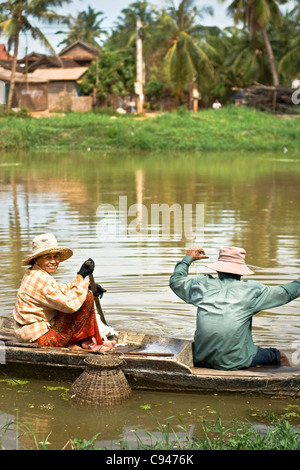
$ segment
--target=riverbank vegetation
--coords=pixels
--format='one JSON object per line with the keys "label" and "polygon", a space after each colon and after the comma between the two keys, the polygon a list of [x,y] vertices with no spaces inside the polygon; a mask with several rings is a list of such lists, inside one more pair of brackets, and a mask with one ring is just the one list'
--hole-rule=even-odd
{"label": "riverbank vegetation", "polygon": [[[156,110],[165,104],[166,99],[174,98],[177,105],[184,102],[191,106],[187,99],[198,97],[200,105],[208,108],[217,97],[224,103],[232,103],[234,97],[239,95],[242,89],[258,82],[264,85],[284,85],[290,87],[299,72],[299,54],[300,34],[299,19],[300,11],[299,1],[295,1],[292,8],[286,9],[286,0],[255,1],[249,0],[241,2],[221,0],[227,7],[227,12],[232,21],[232,27],[204,26],[205,21],[210,15],[213,19],[214,11],[210,6],[200,6],[198,2],[191,0],[183,0],[179,2],[168,0],[163,6],[157,7],[146,1],[135,1],[123,10],[112,33],[104,40],[98,70],[95,63],[81,82],[81,88],[84,93],[89,93],[96,88],[96,95],[99,103],[108,103],[114,95],[125,96],[129,93],[134,95],[134,84],[136,80],[135,58],[136,52],[136,19],[141,18],[142,28],[137,33],[142,36],[144,68],[144,89],[146,106]],[[84,37],[84,31],[77,28],[78,36]],[[66,39],[67,44],[71,44],[71,36]]]}
{"label": "riverbank vegetation", "polygon": [[[206,26],[207,18],[213,25],[214,9],[210,6],[203,6],[195,0],[167,1],[156,6],[146,0],[135,0],[122,10],[113,28],[109,31],[104,26],[105,12],[95,10],[89,6],[75,15],[63,16],[48,10],[73,2],[69,0],[38,0],[33,2],[9,1],[0,4],[0,32],[6,37],[9,50],[13,49],[12,74],[7,108],[11,107],[20,41],[26,33],[39,40],[53,55],[53,48],[43,33],[43,29],[31,26],[37,20],[51,23],[63,21],[68,29],[59,32],[60,27],[53,25],[52,34],[65,34],[59,45],[68,46],[78,40],[90,44],[99,51],[99,59],[93,62],[79,84],[81,93],[93,96],[95,105],[116,108],[121,105],[125,108],[126,103],[142,95],[145,108],[155,110],[171,110],[184,103],[193,108],[196,103],[205,108],[210,107],[216,98],[224,103],[231,103],[241,94],[241,90],[258,82],[264,85],[283,85],[289,88],[299,75],[300,13],[300,0],[289,1],[285,0],[249,0],[241,2],[229,0],[220,0],[226,7],[232,25],[221,29],[218,25]],[[143,63],[141,77],[137,76],[137,62]],[[140,39],[142,55],[137,59],[137,43]]]}
{"label": "riverbank vegetation", "polygon": [[[175,409],[169,414],[167,410],[163,417],[159,410],[171,403],[173,408],[174,403],[170,396],[164,401],[161,396],[157,402],[157,395],[147,396],[146,401],[137,396],[128,409],[130,418],[124,428],[122,422],[116,429],[110,426],[109,437],[105,425],[108,417],[118,420],[119,412],[118,407],[99,409],[88,407],[77,407],[70,403],[70,382],[42,382],[5,376],[0,381],[2,399],[6,403],[6,397],[13,395],[10,408],[8,408],[6,425],[3,419],[0,428],[0,450],[12,449],[21,450],[111,450],[213,450],[300,450],[300,400],[291,398],[279,402],[247,399],[246,409],[238,400],[240,410],[237,419],[228,414],[218,406],[225,399],[220,395],[212,407],[211,396],[199,396],[198,405],[191,407],[190,403],[179,410]],[[61,414],[65,417],[75,416],[73,425],[68,419],[61,421]],[[36,402],[32,403],[32,392],[38,390]],[[88,426],[89,420],[93,420],[93,426]],[[32,410],[33,414],[28,413],[28,409]],[[91,434],[87,431],[92,429]]]}
{"label": "riverbank vegetation", "polygon": [[44,149],[69,149],[91,151],[100,150],[107,151],[117,149],[134,150],[169,151],[182,150],[191,151],[212,150],[216,151],[237,150],[241,151],[272,150],[281,152],[300,148],[299,129],[300,117],[282,117],[245,107],[228,106],[218,110],[204,110],[197,113],[191,113],[184,108],[176,112],[156,114],[152,117],[128,115],[117,115],[117,113],[98,113],[94,112],[83,114],[73,113],[40,118],[16,118],[9,116],[1,119],[0,136],[0,150],[11,150],[15,149],[29,151]]}
{"label": "riverbank vegetation", "polygon": [[[126,441],[116,442],[111,443],[113,450],[176,451],[188,450],[192,451],[207,450],[221,451],[228,450],[300,450],[300,428],[292,424],[291,420],[277,416],[267,425],[254,425],[249,422],[235,421],[232,426],[225,427],[219,417],[214,424],[206,421],[201,422],[202,432],[195,436],[191,436],[188,428],[180,421],[175,430],[168,422],[163,424],[158,423],[157,432],[141,431],[136,435],[136,443],[128,445]],[[17,424],[17,439],[25,435],[28,445],[24,450],[46,450],[50,448],[51,432],[40,441],[33,427],[27,423],[19,423],[9,422],[2,430],[0,437],[0,450],[5,450],[5,435],[10,428]],[[102,438],[98,434],[90,438],[84,439],[73,438],[68,440],[60,450],[109,450],[111,447],[102,447],[97,440]],[[19,448],[18,441],[15,449]]]}

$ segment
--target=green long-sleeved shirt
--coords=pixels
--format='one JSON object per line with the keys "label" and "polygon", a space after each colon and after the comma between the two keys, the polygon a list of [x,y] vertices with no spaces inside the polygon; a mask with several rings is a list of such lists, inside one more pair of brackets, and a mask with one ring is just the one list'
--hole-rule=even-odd
{"label": "green long-sleeved shirt", "polygon": [[170,279],[170,286],[174,293],[184,301],[197,307],[197,314],[196,329],[194,337],[194,362],[196,366],[225,370],[235,370],[249,367],[258,350],[253,341],[252,334],[252,316],[260,311],[283,305],[300,296],[300,279],[280,286],[271,287],[254,280],[239,280],[229,274],[223,274],[219,277],[214,277],[210,275],[203,275],[188,277],[189,267],[193,261],[193,257],[185,256],[181,262],[177,263]]}

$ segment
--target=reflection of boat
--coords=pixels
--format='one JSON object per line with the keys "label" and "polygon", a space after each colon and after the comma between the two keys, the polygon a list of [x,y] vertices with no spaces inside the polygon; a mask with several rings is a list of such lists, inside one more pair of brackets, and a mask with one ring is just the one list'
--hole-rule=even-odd
{"label": "reflection of boat", "polygon": [[[289,367],[277,367],[253,368],[237,371],[222,371],[193,367],[192,352],[192,341],[135,333],[122,332],[117,339],[120,344],[112,354],[121,355],[125,360],[123,370],[130,384],[133,389],[181,392],[204,393],[239,393],[272,396],[300,396],[300,369]],[[0,342],[6,346],[0,349],[0,370],[9,376],[13,373],[23,376],[30,374],[36,377],[76,378],[85,367],[84,359],[89,355],[100,353],[62,348],[47,348],[25,343],[16,343],[10,319],[4,318],[0,324]]]}

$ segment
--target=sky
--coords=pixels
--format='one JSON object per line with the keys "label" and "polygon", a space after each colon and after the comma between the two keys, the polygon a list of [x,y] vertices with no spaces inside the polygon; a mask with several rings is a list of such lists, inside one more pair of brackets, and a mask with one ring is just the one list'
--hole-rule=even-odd
{"label": "sky", "polygon": [[[121,15],[121,11],[136,0],[74,0],[62,8],[58,8],[54,11],[59,14],[77,16],[77,12],[87,10],[89,6],[97,12],[102,11],[105,19],[102,23],[102,27],[110,33],[115,24],[117,18]],[[228,6],[231,2],[230,0],[221,3],[217,0],[196,0],[195,4],[200,7],[209,6],[214,9],[214,16],[205,15],[201,21],[202,24],[209,26],[215,25],[221,28],[233,25],[233,20],[227,15],[226,11]],[[47,24],[38,24],[31,22],[39,27],[43,32],[57,53],[65,46],[59,46],[59,43],[67,36],[54,34],[59,30],[67,30],[67,26],[56,24],[49,25]],[[49,53],[41,44],[39,41],[34,41],[29,34],[25,36],[24,34],[20,37],[19,58],[26,56],[26,50],[30,53],[32,52]],[[156,6],[163,6],[166,0],[149,0],[149,2]],[[177,6],[181,0],[173,0]],[[1,42],[5,42],[2,37]],[[290,4],[294,4],[291,0]]]}

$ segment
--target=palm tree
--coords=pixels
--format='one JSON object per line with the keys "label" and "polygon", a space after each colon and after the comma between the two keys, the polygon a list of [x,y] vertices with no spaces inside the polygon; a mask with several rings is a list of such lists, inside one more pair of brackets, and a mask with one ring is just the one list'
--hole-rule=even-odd
{"label": "palm tree", "polygon": [[232,75],[239,84],[239,86],[246,86],[254,82],[254,81],[272,83],[272,77],[268,69],[267,74],[266,73],[266,61],[267,59],[264,53],[264,43],[263,38],[259,35],[255,35],[251,39],[245,30],[236,29],[236,28],[228,28],[228,30],[231,34],[229,44],[230,42],[230,47],[224,60],[223,65],[226,70],[232,72]]}
{"label": "palm tree", "polygon": [[[282,50],[281,59],[279,63],[279,70],[283,75],[287,83],[289,83],[299,74],[300,66],[300,0],[298,0],[298,4],[290,13],[285,15],[283,19],[283,23],[281,30],[277,30],[276,33],[281,40]],[[286,39],[283,43],[282,37]]]}
{"label": "palm tree", "polygon": [[120,54],[123,58],[123,62],[125,61],[131,65],[131,58],[137,55],[137,21],[139,20],[142,25],[138,32],[143,41],[142,47],[143,51],[142,55],[143,63],[143,82],[150,71],[156,66],[157,60],[156,50],[157,46],[157,26],[156,21],[157,13],[155,7],[150,4],[147,0],[140,0],[130,4],[129,6],[121,11],[121,15],[117,19],[116,26],[110,37],[106,43],[106,50]]}
{"label": "palm tree", "polygon": [[[274,86],[279,86],[279,81],[277,69],[272,48],[267,31],[267,26],[271,24],[271,22],[275,24],[280,22],[282,17],[279,7],[280,4],[287,3],[287,0],[233,0],[228,8],[228,12],[233,16],[235,23],[243,22],[248,28],[249,33],[249,37],[251,40],[257,32],[261,32],[263,36],[265,46],[269,60]],[[226,0],[221,0],[219,1],[223,2]]]}
{"label": "palm tree", "polygon": [[157,13],[154,7],[147,1],[143,0],[139,0],[130,4],[129,6],[121,11],[122,15],[117,18],[116,26],[106,44],[109,48],[114,49],[123,50],[127,49],[132,54],[136,47],[137,22],[138,18],[141,22],[142,26],[141,32],[143,40],[143,55],[147,69],[153,61],[153,54],[157,47],[157,32],[158,34],[156,19]]}
{"label": "palm tree", "polygon": [[[103,30],[101,25],[105,18],[103,17],[98,19],[99,16],[103,16],[103,12],[99,11],[97,12],[89,6],[87,11],[80,11],[77,15],[77,17],[69,17],[63,22],[69,26],[69,31],[66,39],[61,42],[60,45],[63,44],[69,45],[78,40],[80,40],[84,42],[99,48],[99,44],[96,39],[100,38],[103,34],[107,36],[107,31]],[[58,30],[57,34],[61,34],[63,32]]]}
{"label": "palm tree", "polygon": [[8,36],[8,49],[14,46],[9,93],[7,107],[11,108],[15,84],[15,78],[18,54],[20,33],[30,32],[34,39],[39,39],[45,47],[55,54],[55,51],[41,30],[30,22],[29,18],[40,20],[50,23],[61,20],[63,17],[49,10],[48,8],[60,6],[65,3],[71,0],[8,0],[0,4],[0,11],[1,17],[0,30],[2,34]]}
{"label": "palm tree", "polygon": [[[112,33],[111,40],[111,44],[115,41],[119,44],[126,45],[135,44],[136,36],[136,24],[138,17],[141,21],[143,26],[143,34],[147,34],[147,43],[151,42],[152,34],[154,32],[151,28],[155,23],[155,10],[153,6],[149,4],[147,0],[140,0],[130,4],[129,6],[121,11],[122,16],[118,16],[116,27]],[[149,34],[145,33],[149,29]]]}
{"label": "palm tree", "polygon": [[213,67],[208,55],[209,44],[201,40],[203,28],[195,22],[197,18],[202,17],[203,13],[208,13],[212,14],[212,8],[206,8],[200,9],[194,5],[194,0],[182,0],[177,9],[173,0],[169,0],[169,8],[162,11],[161,22],[161,27],[164,32],[167,49],[164,61],[165,70],[167,77],[173,85],[175,95],[181,100],[184,91],[192,86],[195,90],[198,86],[202,74],[213,74]]}

